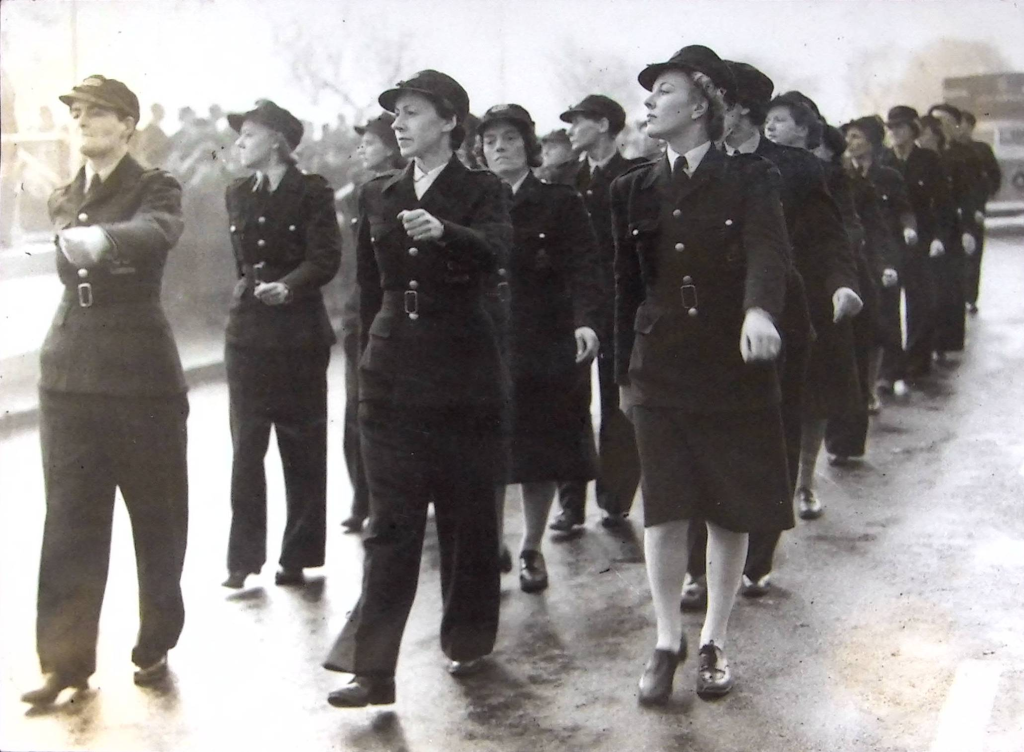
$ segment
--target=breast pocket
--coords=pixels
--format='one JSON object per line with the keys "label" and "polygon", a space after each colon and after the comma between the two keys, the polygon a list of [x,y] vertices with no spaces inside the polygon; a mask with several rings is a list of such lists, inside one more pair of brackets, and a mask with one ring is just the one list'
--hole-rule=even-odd
{"label": "breast pocket", "polygon": [[396,219],[383,219],[371,218],[370,223],[370,238],[375,247],[379,247],[383,243],[394,233],[402,228],[401,222]]}
{"label": "breast pocket", "polygon": [[690,239],[692,243],[704,262],[711,266],[735,270],[743,269],[745,259],[742,238],[742,227],[738,218],[727,215],[704,217],[693,226]]}

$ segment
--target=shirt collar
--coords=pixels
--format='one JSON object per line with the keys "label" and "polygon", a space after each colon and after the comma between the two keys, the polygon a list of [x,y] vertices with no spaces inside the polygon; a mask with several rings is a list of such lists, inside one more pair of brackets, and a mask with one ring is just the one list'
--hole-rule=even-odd
{"label": "shirt collar", "polygon": [[519,190],[529,175],[531,171],[527,170],[520,179],[513,184],[511,184],[513,195],[517,194]]}
{"label": "shirt collar", "polygon": [[686,172],[688,176],[692,177],[701,162],[710,149],[712,144],[709,140],[681,155],[674,151],[671,146],[666,143],[666,155],[669,161],[670,167],[674,168],[676,160],[679,156],[685,157],[687,162]]}
{"label": "shirt collar", "polygon": [[414,182],[419,182],[425,179],[429,179],[432,180],[438,176],[442,170],[449,164],[446,162],[428,171],[423,171],[419,165],[419,164],[414,161]]}
{"label": "shirt collar", "polygon": [[119,161],[97,172],[88,161],[84,164],[85,173],[85,186],[89,186],[94,176],[98,175],[101,182],[105,182],[122,161],[118,160]]}
{"label": "shirt collar", "polygon": [[749,138],[734,148],[726,144],[727,154],[732,155],[736,153],[749,154],[755,153],[760,143],[761,135],[759,131],[755,130]]}
{"label": "shirt collar", "polygon": [[592,174],[595,169],[607,166],[614,158],[617,153],[617,150],[613,150],[611,154],[606,158],[599,162],[595,160],[588,154],[586,158],[591,174]]}

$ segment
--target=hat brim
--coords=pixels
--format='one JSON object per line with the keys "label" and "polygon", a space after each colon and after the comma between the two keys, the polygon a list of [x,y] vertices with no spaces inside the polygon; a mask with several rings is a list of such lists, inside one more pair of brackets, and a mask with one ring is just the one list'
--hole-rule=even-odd
{"label": "hat brim", "polygon": [[608,113],[603,113],[593,109],[573,108],[564,112],[559,116],[561,121],[570,124],[572,123],[574,117],[580,115],[594,119],[609,118]]}
{"label": "hat brim", "polygon": [[76,102],[86,102],[92,104],[121,113],[126,116],[132,117],[138,122],[139,115],[128,110],[105,99],[86,93],[80,93],[74,90],[72,93],[61,95],[57,99],[69,107]]}
{"label": "hat brim", "polygon": [[499,122],[506,122],[518,127],[522,127],[528,130],[535,130],[535,124],[531,121],[522,118],[504,114],[497,114],[492,116],[484,116],[480,121],[476,128],[476,132],[481,133],[487,127]]}
{"label": "hat brim", "polygon": [[[404,94],[413,93],[419,94],[427,98],[436,105],[440,105],[450,110],[458,115],[458,110],[453,103],[444,97],[439,96],[436,92],[417,87],[397,87],[385,91],[379,95],[378,100],[379,105],[388,112],[395,113],[397,100]],[[459,117],[457,121],[460,124],[464,121],[465,117]]]}
{"label": "hat brim", "polygon": [[664,72],[668,70],[677,70],[689,73],[700,72],[697,68],[680,63],[664,62],[649,65],[640,72],[637,79],[641,86],[648,91],[652,91],[654,84],[659,76]]}
{"label": "hat brim", "polygon": [[252,121],[278,133],[284,137],[289,146],[292,150],[296,149],[301,139],[297,141],[281,130],[274,124],[270,122],[263,116],[259,110],[252,110],[244,113],[230,113],[226,115],[229,126],[236,132],[240,133],[242,125],[247,121]]}
{"label": "hat brim", "polygon": [[905,118],[901,118],[887,119],[884,124],[888,127],[892,127],[900,125],[912,125],[916,122],[914,118],[907,117]]}

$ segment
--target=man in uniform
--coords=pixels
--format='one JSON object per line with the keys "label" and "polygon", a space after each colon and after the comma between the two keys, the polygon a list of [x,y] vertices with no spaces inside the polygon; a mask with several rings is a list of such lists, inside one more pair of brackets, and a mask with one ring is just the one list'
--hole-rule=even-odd
{"label": "man in uniform", "polygon": [[[610,187],[613,180],[643,160],[627,160],[619,153],[615,139],[625,126],[626,118],[623,108],[615,101],[605,96],[592,94],[560,115],[561,120],[570,124],[568,135],[573,148],[582,153],[573,183],[582,195],[598,240],[599,261],[606,291],[613,290],[615,251],[611,228]],[[612,344],[614,325],[614,308],[612,296],[608,295],[605,310],[600,313],[598,375],[601,404],[601,423],[599,431],[599,469],[596,484],[597,503],[604,513],[603,523],[607,528],[621,523],[630,511],[639,481],[640,467],[632,428],[619,406],[619,395],[614,376],[614,355]],[[559,500],[563,510],[550,525],[551,529],[565,534],[584,523],[586,483],[568,482],[559,485]]]}
{"label": "man in uniform", "polygon": [[136,685],[152,684],[167,674],[167,651],[176,645],[185,618],[180,583],[187,534],[186,387],[177,349],[159,300],[164,264],[183,229],[180,184],[163,170],[145,170],[127,151],[139,117],[138,98],[122,82],[92,75],[59,99],[69,106],[86,163],[72,182],[54,192],[48,207],[57,232],[57,270],[65,292],[41,351],[40,426],[47,508],[39,576],[37,646],[45,684],[23,696],[25,703],[50,704],[66,687],[84,687],[95,668],[98,625],[108,568],[115,492],[119,487],[131,518],[139,577],[140,627],[133,653]]}

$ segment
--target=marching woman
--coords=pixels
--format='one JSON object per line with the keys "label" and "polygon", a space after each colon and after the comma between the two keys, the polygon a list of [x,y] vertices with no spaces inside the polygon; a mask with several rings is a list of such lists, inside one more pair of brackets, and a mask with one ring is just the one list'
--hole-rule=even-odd
{"label": "marching woman", "polygon": [[412,161],[402,172],[377,177],[366,184],[360,196],[357,259],[362,331],[361,340],[359,421],[365,469],[370,490],[370,516],[366,536],[362,594],[324,663],[326,669],[354,674],[349,684],[329,694],[328,703],[341,708],[388,704],[395,701],[394,676],[403,632],[416,593],[428,506],[434,504],[440,551],[443,604],[440,641],[453,675],[469,674],[493,649],[498,625],[500,585],[495,487],[504,482],[503,435],[507,375],[500,357],[498,334],[484,303],[484,279],[506,265],[512,236],[505,186],[493,173],[465,168],[454,153],[464,139],[470,98],[459,83],[443,73],[427,69],[379,95],[380,106],[396,115],[393,126],[402,156]]}
{"label": "marching woman", "polygon": [[933,149],[923,147],[933,139],[941,140],[942,136],[938,122],[933,122],[935,131],[925,132],[916,110],[908,106],[900,105],[888,110],[886,125],[892,144],[892,150],[885,155],[884,163],[901,173],[916,223],[918,243],[906,245],[901,277],[906,299],[906,343],[902,359],[888,352],[883,360],[882,373],[883,383],[891,381],[898,385],[909,372],[919,374],[929,368],[935,341],[938,297],[938,268],[956,233],[956,217],[947,177],[938,154],[940,144],[937,140]]}
{"label": "marching woman", "polygon": [[539,592],[548,586],[548,577],[541,544],[558,481],[588,482],[596,476],[596,451],[590,414],[590,365],[597,353],[596,320],[603,302],[595,237],[582,199],[572,186],[543,183],[530,170],[540,165],[541,148],[530,113],[516,103],[492,106],[484,115],[479,129],[479,159],[511,188],[513,195],[511,214],[515,241],[507,270],[511,296],[508,350],[511,375],[511,427],[509,484],[522,484],[524,529],[519,558],[520,587],[526,592]]}
{"label": "marching woman", "polygon": [[666,158],[632,168],[612,184],[613,229],[616,248],[615,374],[634,425],[642,470],[646,560],[657,625],[657,644],[639,682],[639,701],[644,704],[664,703],[671,694],[675,670],[687,652],[678,600],[687,566],[689,526],[694,519],[705,519],[709,536],[707,562],[708,609],[700,640],[697,692],[702,697],[721,696],[732,689],[733,677],[725,655],[727,625],[743,571],[749,532],[790,529],[793,519],[775,364],[782,343],[776,325],[782,313],[790,260],[777,169],[754,155],[728,158],[712,145],[723,133],[724,92],[733,77],[725,63],[709,48],[693,44],[678,51],[669,61],[646,67],[638,80],[652,94],[646,99],[648,134],[667,143]]}
{"label": "marching woman", "polygon": [[303,125],[290,112],[265,99],[250,112],[228,115],[230,126],[239,133],[236,143],[242,165],[255,172],[230,184],[226,193],[232,247],[239,277],[226,331],[226,358],[233,454],[231,490],[232,516],[225,587],[242,588],[248,574],[259,572],[266,559],[266,490],[264,461],[272,425],[275,429],[285,477],[287,512],[276,583],[284,586],[304,583],[304,568],[323,566],[325,554],[327,413],[326,371],[335,337],[319,289],[333,278],[340,266],[341,242],[332,189],[322,177],[300,173],[292,154],[303,136]]}
{"label": "marching woman", "polygon": [[[859,412],[863,405],[857,376],[853,334],[850,319],[861,311],[863,302],[857,291],[859,283],[855,257],[848,238],[845,251],[832,253],[829,257],[814,258],[822,250],[811,247],[796,254],[796,261],[806,283],[811,321],[817,336],[811,348],[802,397],[803,420],[796,495],[799,516],[804,519],[816,519],[823,514],[823,506],[816,494],[816,468],[829,418]],[[821,136],[822,122],[802,94],[791,92],[777,97],[769,104],[765,127],[765,136],[776,144],[808,150],[817,146]],[[828,186],[835,199],[844,226],[850,229],[859,225],[841,168],[828,175]]]}

